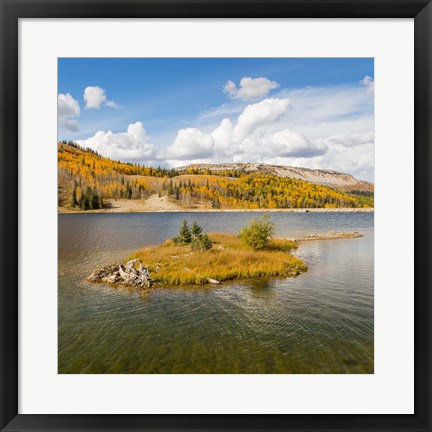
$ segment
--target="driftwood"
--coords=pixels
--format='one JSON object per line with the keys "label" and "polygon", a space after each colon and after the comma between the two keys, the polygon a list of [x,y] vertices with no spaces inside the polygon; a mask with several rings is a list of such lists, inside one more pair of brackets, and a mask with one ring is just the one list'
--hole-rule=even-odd
{"label": "driftwood", "polygon": [[[133,259],[124,264],[114,265],[110,265],[94,270],[87,280],[91,282],[104,282],[112,284],[119,284],[132,287],[140,288],[142,289],[151,287],[152,283],[150,272],[147,266],[143,266],[141,262],[135,259]],[[160,266],[157,266],[155,273],[159,271]]]}
{"label": "driftwood", "polygon": [[204,278],[206,279],[208,283],[213,284],[220,284],[220,281],[215,279],[209,278],[207,278],[197,273],[186,267],[184,269],[187,271],[192,273],[202,278]]}

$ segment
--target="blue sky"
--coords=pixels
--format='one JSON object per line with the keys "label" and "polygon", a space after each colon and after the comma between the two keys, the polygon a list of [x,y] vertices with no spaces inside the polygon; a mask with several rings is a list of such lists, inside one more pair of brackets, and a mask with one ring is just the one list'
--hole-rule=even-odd
{"label": "blue sky", "polygon": [[148,164],[178,166],[193,162],[262,162],[330,169],[348,172],[368,180],[373,180],[374,84],[374,59],[285,59],[281,58],[237,59],[71,59],[58,60],[59,126],[59,139],[75,140],[110,157]]}

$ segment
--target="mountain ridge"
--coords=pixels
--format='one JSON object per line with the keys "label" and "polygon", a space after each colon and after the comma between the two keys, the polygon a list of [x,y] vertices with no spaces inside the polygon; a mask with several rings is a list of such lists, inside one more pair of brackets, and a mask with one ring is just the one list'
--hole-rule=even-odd
{"label": "mountain ridge", "polygon": [[271,174],[283,178],[291,178],[317,184],[339,188],[343,190],[351,189],[361,191],[373,191],[374,187],[373,183],[356,179],[353,175],[332,170],[317,169],[282,165],[265,164],[260,162],[254,163],[235,163],[203,164],[191,164],[177,168],[178,171],[183,172],[189,169],[203,171],[209,170],[213,175],[218,172],[231,171],[238,171],[244,173],[256,173]]}

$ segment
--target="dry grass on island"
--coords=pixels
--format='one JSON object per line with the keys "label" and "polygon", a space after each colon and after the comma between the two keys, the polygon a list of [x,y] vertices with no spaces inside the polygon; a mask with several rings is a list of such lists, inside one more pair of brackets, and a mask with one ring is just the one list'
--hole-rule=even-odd
{"label": "dry grass on island", "polygon": [[104,282],[118,286],[122,285],[131,288],[145,291],[154,286],[165,286],[218,284],[223,281],[241,279],[268,277],[294,277],[306,271],[307,267],[300,258],[293,256],[290,252],[297,249],[299,242],[308,240],[361,238],[361,233],[339,233],[331,232],[320,235],[312,235],[299,239],[291,239],[273,238],[275,227],[267,214],[259,218],[255,218],[250,221],[248,226],[243,228],[238,235],[223,233],[203,233],[203,229],[195,221],[190,228],[187,221],[183,221],[177,236],[159,245],[144,248],[133,253],[124,263],[111,265],[97,269],[86,279],[92,282]]}
{"label": "dry grass on island", "polygon": [[[149,268],[154,284],[183,285],[200,285],[209,283],[209,279],[219,281],[275,276],[284,277],[295,276],[307,270],[305,264],[298,258],[288,252],[297,248],[296,243],[288,240],[280,239],[274,239],[269,243],[269,247],[263,250],[256,250],[242,242],[235,234],[212,233],[208,235],[214,244],[210,250],[193,250],[187,245],[176,245],[172,240],[168,240],[161,245],[143,249],[133,254],[129,259],[137,259],[146,264]],[[155,268],[159,268],[157,274]]]}
{"label": "dry grass on island", "polygon": [[281,277],[295,277],[308,269],[302,260],[289,253],[298,247],[295,241],[273,238],[275,227],[266,214],[259,219],[254,219],[236,235],[224,233],[203,234],[203,229],[195,221],[190,228],[185,219],[176,237],[156,246],[148,247],[137,251],[122,264],[107,266],[96,270],[86,279],[92,282],[104,282],[116,285],[122,285],[135,289],[145,290],[153,286],[201,285],[209,283],[218,284],[223,281],[229,280],[276,276]]}

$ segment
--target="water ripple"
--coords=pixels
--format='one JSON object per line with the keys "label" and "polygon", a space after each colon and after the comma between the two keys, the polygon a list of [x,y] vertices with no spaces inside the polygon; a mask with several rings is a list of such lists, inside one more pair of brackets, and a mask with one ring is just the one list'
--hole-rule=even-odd
{"label": "water ripple", "polygon": [[[87,283],[84,278],[96,267],[121,259],[143,245],[156,244],[176,233],[184,214],[64,215],[59,216],[59,373],[373,373],[373,213],[330,214],[320,213],[275,213],[272,217],[278,228],[278,235],[289,237],[328,231],[361,231],[366,237],[356,239],[303,243],[295,253],[309,265],[309,271],[296,278],[253,280],[223,284],[217,288],[159,289],[144,297],[139,294]],[[197,213],[192,216],[210,231],[225,231],[236,232],[252,217],[246,213],[234,213],[227,215]]]}

